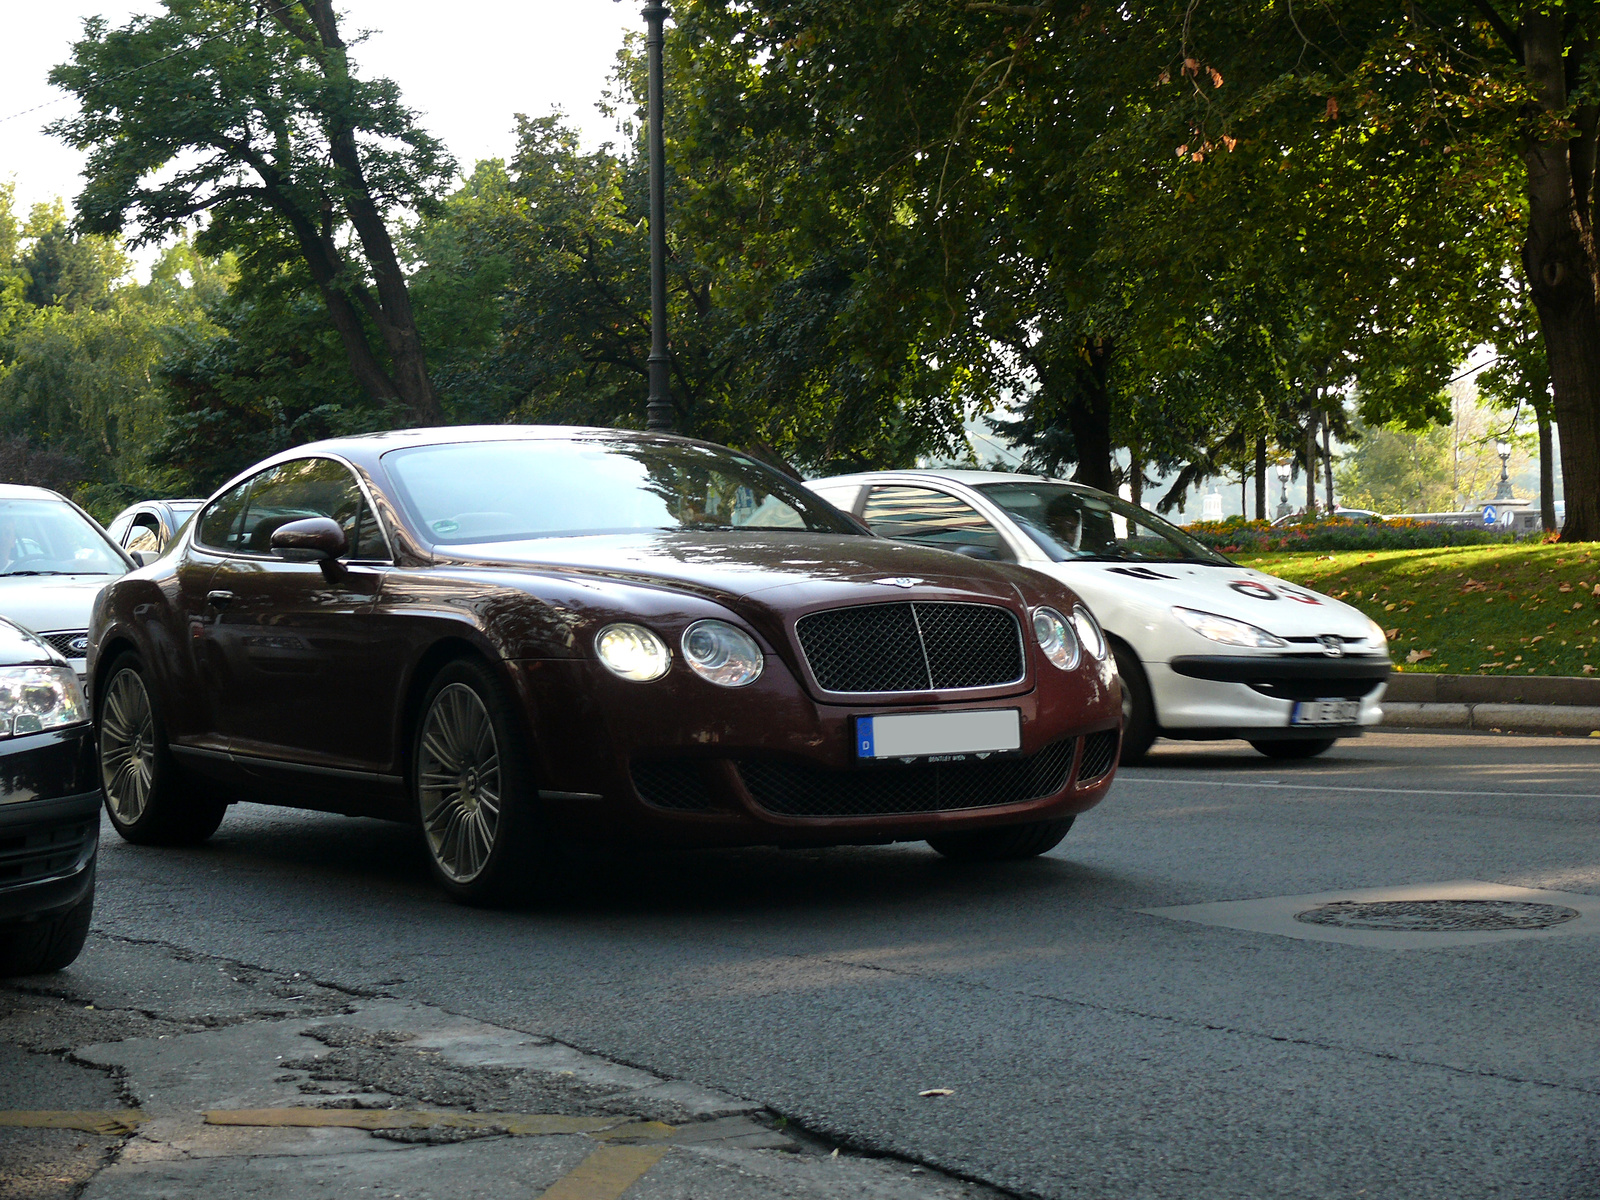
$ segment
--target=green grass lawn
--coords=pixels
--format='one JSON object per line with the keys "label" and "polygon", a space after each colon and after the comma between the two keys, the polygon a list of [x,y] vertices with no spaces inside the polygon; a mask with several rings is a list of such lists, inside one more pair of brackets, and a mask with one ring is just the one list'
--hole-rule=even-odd
{"label": "green grass lawn", "polygon": [[1600,545],[1522,544],[1472,547],[1321,554],[1309,552],[1233,556],[1237,562],[1318,590],[1359,608],[1385,627],[1392,657],[1398,669],[1469,674],[1587,675],[1600,668]]}

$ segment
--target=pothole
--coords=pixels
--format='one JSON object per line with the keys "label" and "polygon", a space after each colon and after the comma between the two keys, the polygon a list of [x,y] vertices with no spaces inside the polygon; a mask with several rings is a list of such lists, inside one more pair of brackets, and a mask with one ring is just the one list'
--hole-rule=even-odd
{"label": "pothole", "polygon": [[1517,901],[1460,899],[1359,902],[1333,902],[1294,914],[1297,922],[1348,929],[1408,932],[1470,932],[1545,929],[1581,917],[1578,910],[1558,905]]}

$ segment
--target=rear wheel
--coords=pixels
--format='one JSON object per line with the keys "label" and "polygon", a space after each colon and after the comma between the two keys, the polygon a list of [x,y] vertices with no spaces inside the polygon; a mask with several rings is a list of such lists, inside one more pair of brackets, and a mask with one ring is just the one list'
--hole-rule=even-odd
{"label": "rear wheel", "polygon": [[428,687],[414,738],[412,788],[424,844],[433,876],[451,898],[465,904],[488,905],[514,901],[538,890],[552,861],[551,840],[538,808],[537,793],[512,705],[499,681],[480,663],[461,659],[444,667]]}
{"label": "rear wheel", "polygon": [[1150,688],[1141,664],[1130,648],[1114,641],[1113,650],[1122,691],[1123,733],[1119,763],[1124,766],[1134,764],[1147,753],[1157,736],[1156,713]]}
{"label": "rear wheel", "polygon": [[1320,755],[1334,746],[1337,739],[1326,738],[1321,739],[1265,740],[1252,740],[1250,744],[1259,752],[1270,758],[1287,760],[1306,759]]}
{"label": "rear wheel", "polygon": [[959,861],[998,861],[1026,859],[1044,854],[1061,842],[1074,823],[1074,816],[1061,819],[942,835],[927,839],[928,844],[942,856]]}
{"label": "rear wheel", "polygon": [[137,656],[128,652],[114,661],[97,702],[98,747],[107,812],[119,835],[132,843],[164,845],[188,845],[201,843],[214,833],[226,812],[226,803],[198,790],[182,776],[173,761],[164,726],[143,667]]}
{"label": "rear wheel", "polygon": [[81,900],[62,912],[30,922],[0,925],[0,977],[38,974],[60,970],[70,965],[81,954],[90,926],[94,901],[94,883],[91,876],[89,889]]}

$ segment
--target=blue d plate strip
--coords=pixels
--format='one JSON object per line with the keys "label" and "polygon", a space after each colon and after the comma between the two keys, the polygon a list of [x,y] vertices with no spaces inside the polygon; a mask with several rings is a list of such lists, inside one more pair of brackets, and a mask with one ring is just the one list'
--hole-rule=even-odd
{"label": "blue d plate strip", "polygon": [[875,749],[873,727],[873,716],[858,716],[856,720],[857,742],[857,752],[859,758],[871,758],[875,756]]}

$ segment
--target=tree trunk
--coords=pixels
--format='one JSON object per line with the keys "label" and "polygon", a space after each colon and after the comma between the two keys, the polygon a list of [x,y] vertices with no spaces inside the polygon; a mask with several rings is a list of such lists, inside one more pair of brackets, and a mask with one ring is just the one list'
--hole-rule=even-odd
{"label": "tree trunk", "polygon": [[1324,413],[1323,422],[1323,459],[1325,475],[1325,487],[1326,513],[1331,517],[1335,511],[1333,464],[1333,458],[1331,446],[1331,422]]}
{"label": "tree trunk", "polygon": [[1073,481],[1114,493],[1116,488],[1111,433],[1111,402],[1109,392],[1109,373],[1113,351],[1110,339],[1092,338],[1087,341],[1088,362],[1080,369],[1078,394],[1068,408],[1068,422],[1073,434],[1077,462]]}
{"label": "tree trunk", "polygon": [[1546,533],[1556,531],[1553,439],[1547,404],[1535,404],[1534,408],[1537,422],[1539,439],[1541,527]]}
{"label": "tree trunk", "polygon": [[1267,520],[1267,439],[1263,436],[1257,439],[1255,450],[1255,520]]}
{"label": "tree trunk", "polygon": [[1314,518],[1317,512],[1316,493],[1319,455],[1317,433],[1320,413],[1313,411],[1309,419],[1306,434],[1305,459],[1306,472],[1305,476],[1306,496],[1305,516],[1309,519]]}
{"label": "tree trunk", "polygon": [[1129,446],[1130,460],[1128,478],[1130,502],[1137,507],[1142,507],[1142,495],[1146,462],[1140,445]]}
{"label": "tree trunk", "polygon": [[[1600,265],[1594,234],[1595,121],[1592,107],[1568,114],[1568,78],[1579,78],[1588,44],[1580,38],[1567,57],[1562,8],[1543,11],[1529,4],[1520,25],[1520,45],[1529,82],[1545,115],[1563,117],[1561,125],[1551,124],[1547,141],[1528,137],[1523,149],[1528,175],[1529,216],[1522,261],[1541,322],[1551,375],[1554,415],[1560,430],[1566,509],[1562,541],[1600,540]],[[1557,129],[1574,134],[1562,138]]]}

